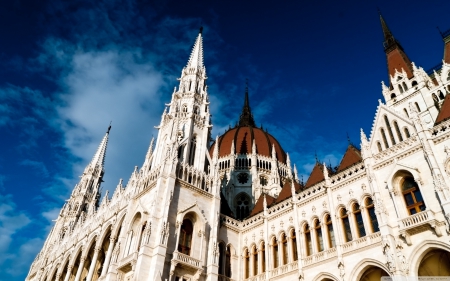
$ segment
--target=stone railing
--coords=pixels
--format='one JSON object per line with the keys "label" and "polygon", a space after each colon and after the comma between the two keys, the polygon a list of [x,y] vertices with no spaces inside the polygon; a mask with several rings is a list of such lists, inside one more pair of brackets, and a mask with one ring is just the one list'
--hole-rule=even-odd
{"label": "stone railing", "polygon": [[411,235],[421,232],[431,227],[435,232],[438,237],[442,236],[442,233],[440,229],[440,225],[444,224],[444,222],[438,222],[433,211],[431,210],[425,210],[425,211],[415,214],[403,219],[400,219],[399,222],[400,233],[405,239],[408,245],[411,245],[411,241],[410,236]]}
{"label": "stone railing", "polygon": [[266,278],[266,274],[265,272],[263,273],[250,277],[244,280],[249,281],[263,281],[267,280]]}
{"label": "stone railing", "polygon": [[400,227],[400,229],[408,229],[416,227],[424,224],[431,220],[434,220],[434,213],[430,210],[425,210],[425,211],[412,215],[406,218],[399,221]]}
{"label": "stone railing", "polygon": [[308,266],[308,265],[322,261],[337,256],[337,252],[335,247],[326,250],[304,258],[303,263],[304,266]]}
{"label": "stone railing", "polygon": [[342,245],[343,254],[344,253],[345,253],[360,249],[364,247],[365,247],[379,243],[381,240],[381,236],[380,232],[376,232],[376,233],[371,234],[346,243]]}
{"label": "stone railing", "polygon": [[213,178],[208,174],[203,171],[200,171],[193,167],[185,163],[177,164],[176,176],[181,180],[187,182],[187,183],[200,189],[210,193],[213,182]]}
{"label": "stone railing", "polygon": [[181,263],[198,269],[201,268],[201,261],[192,257],[189,256],[181,253],[177,251],[175,251],[173,255],[173,261],[176,261]]}
{"label": "stone railing", "polygon": [[288,264],[284,265],[283,265],[270,271],[270,277],[274,277],[288,273],[298,269],[298,261],[295,261]]}

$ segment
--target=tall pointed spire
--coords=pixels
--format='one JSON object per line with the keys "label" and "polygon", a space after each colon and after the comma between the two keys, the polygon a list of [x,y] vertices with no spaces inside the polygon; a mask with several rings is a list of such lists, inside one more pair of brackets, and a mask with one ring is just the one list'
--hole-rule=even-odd
{"label": "tall pointed spire", "polygon": [[93,169],[97,167],[103,169],[103,164],[104,166],[106,152],[109,135],[110,129],[111,129],[111,125],[110,125],[107,130],[107,131],[100,144],[89,165],[86,167],[85,172],[86,172],[91,168]]}
{"label": "tall pointed spire", "polygon": [[408,78],[414,77],[413,73],[412,64],[410,60],[405,53],[400,43],[396,40],[391,31],[388,27],[380,11],[379,10],[380,20],[384,37],[384,43],[383,41],[384,48],[387,58],[387,62],[389,78],[395,75],[396,70],[399,72],[405,71]]}
{"label": "tall pointed spire", "polygon": [[190,57],[187,64],[187,69],[193,69],[197,70],[203,67],[203,42],[202,35],[203,27],[201,27],[195,43],[192,50]]}
{"label": "tall pointed spire", "polygon": [[241,115],[240,114],[239,126],[249,126],[256,127],[255,121],[254,121],[249,102],[248,91],[248,79],[246,82],[246,86],[245,95],[244,104]]}

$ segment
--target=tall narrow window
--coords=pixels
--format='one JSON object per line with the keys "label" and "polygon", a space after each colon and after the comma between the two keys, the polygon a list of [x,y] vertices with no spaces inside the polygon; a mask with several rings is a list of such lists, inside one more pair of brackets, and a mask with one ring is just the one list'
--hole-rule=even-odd
{"label": "tall narrow window", "polygon": [[261,271],[262,273],[265,272],[265,244],[263,241],[260,245],[260,249],[261,249],[260,251],[261,255],[260,260],[261,258]]}
{"label": "tall narrow window", "polygon": [[290,234],[291,236],[291,244],[293,256],[293,261],[297,261],[298,259],[297,245],[296,238],[296,234],[294,229],[292,229]]}
{"label": "tall narrow window", "polygon": [[253,262],[252,271],[252,275],[254,276],[258,274],[258,252],[256,246],[252,248],[252,256]]}
{"label": "tall narrow window", "polygon": [[405,82],[402,82],[403,87],[405,91],[409,89],[408,88]]}
{"label": "tall narrow window", "polygon": [[375,210],[374,204],[372,198],[368,197],[366,200],[366,206],[368,213],[370,221],[370,225],[372,229],[372,233],[378,232],[379,231],[379,227],[376,215]]}
{"label": "tall narrow window", "polygon": [[410,134],[408,128],[405,127],[404,130],[405,134],[407,138],[410,138]]}
{"label": "tall narrow window", "polygon": [[309,256],[312,254],[313,248],[312,250],[312,245],[311,232],[308,224],[306,224],[304,230],[305,241],[306,247],[306,255]]}
{"label": "tall narrow window", "polygon": [[283,233],[281,237],[282,248],[283,252],[283,259],[282,261],[283,265],[288,263],[288,242],[285,234]]}
{"label": "tall narrow window", "polygon": [[224,247],[223,243],[219,243],[219,267],[218,271],[220,275],[224,275]]}
{"label": "tall narrow window", "polygon": [[352,236],[351,230],[350,223],[346,209],[341,209],[341,217],[344,233],[344,238],[345,242],[348,242],[352,240],[353,239]]}
{"label": "tall narrow window", "polygon": [[362,215],[359,204],[354,204],[353,207],[353,212],[356,224],[357,231],[357,235],[358,237],[362,237],[366,236],[365,228],[364,227],[364,223]]}
{"label": "tall narrow window", "polygon": [[226,248],[225,268],[225,276],[227,277],[231,277],[231,250],[229,244]]}
{"label": "tall narrow window", "polygon": [[396,143],[393,133],[391,128],[390,123],[387,116],[385,114],[384,118],[386,126],[388,130],[388,133],[390,137],[392,145],[395,145]]}
{"label": "tall narrow window", "polygon": [[245,279],[249,278],[250,266],[250,258],[249,254],[248,249],[245,249],[244,254],[244,277]]}
{"label": "tall narrow window", "polygon": [[399,141],[402,142],[403,140],[403,138],[397,122],[395,120],[394,123],[394,127],[396,131]]}
{"label": "tall narrow window", "polygon": [[196,146],[196,139],[197,138],[193,137],[191,143],[189,157],[189,165],[194,165],[195,158]]}
{"label": "tall narrow window", "polygon": [[409,213],[412,215],[425,210],[426,207],[419,188],[417,184],[412,177],[406,177],[402,180],[401,185],[401,187],[404,199]]}
{"label": "tall narrow window", "polygon": [[184,219],[181,226],[180,235],[178,246],[178,252],[188,255],[190,255],[191,244],[192,240],[193,227],[192,222],[188,219]]}
{"label": "tall narrow window", "polygon": [[403,94],[403,89],[401,85],[399,83],[398,88],[401,94],[402,92]]}
{"label": "tall narrow window", "polygon": [[249,209],[250,203],[250,199],[248,195],[244,194],[240,194],[236,199],[235,203],[236,207],[236,218],[240,220],[242,220],[247,217],[250,213],[250,207]]}
{"label": "tall narrow window", "polygon": [[445,98],[443,93],[440,91],[438,91],[439,96],[440,100],[443,100]]}
{"label": "tall narrow window", "polygon": [[389,144],[388,144],[384,129],[382,127],[380,130],[384,144],[386,149],[389,148]]}
{"label": "tall narrow window", "polygon": [[381,152],[382,151],[382,147],[380,142],[378,140],[377,143],[378,152]]}
{"label": "tall narrow window", "polygon": [[417,108],[418,112],[421,112],[421,110],[417,102],[415,102],[416,110]]}
{"label": "tall narrow window", "polygon": [[183,163],[184,157],[184,145],[180,145],[182,146],[179,146],[178,151],[178,157],[181,163],[182,161]]}
{"label": "tall narrow window", "polygon": [[275,268],[279,267],[279,257],[278,242],[276,238],[274,238],[272,244],[273,262],[273,268]]}
{"label": "tall narrow window", "polygon": [[332,222],[331,217],[330,215],[327,215],[325,219],[325,222],[327,230],[329,244],[328,247],[330,248],[334,248],[336,245],[335,240],[335,236]]}
{"label": "tall narrow window", "polygon": [[321,227],[320,222],[319,220],[315,220],[314,225],[315,234],[317,246],[318,251],[320,252],[324,250],[323,240],[322,231]]}
{"label": "tall narrow window", "polygon": [[409,116],[408,112],[406,108],[403,109],[406,116],[409,117]]}

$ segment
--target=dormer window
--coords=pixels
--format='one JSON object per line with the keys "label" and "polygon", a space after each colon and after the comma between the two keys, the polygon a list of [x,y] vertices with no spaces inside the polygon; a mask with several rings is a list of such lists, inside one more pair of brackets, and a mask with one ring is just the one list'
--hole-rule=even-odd
{"label": "dormer window", "polygon": [[404,77],[399,76],[397,77],[397,81],[399,81]]}

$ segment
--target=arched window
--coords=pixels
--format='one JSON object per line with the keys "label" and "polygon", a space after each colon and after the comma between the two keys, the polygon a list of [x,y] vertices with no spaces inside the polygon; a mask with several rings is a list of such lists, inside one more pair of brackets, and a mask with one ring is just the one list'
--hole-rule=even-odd
{"label": "arched window", "polygon": [[417,184],[413,178],[411,177],[406,177],[402,179],[401,184],[401,188],[403,195],[409,214],[412,215],[425,210],[426,208],[425,204],[422,197],[420,190]]}
{"label": "arched window", "polygon": [[392,93],[390,97],[392,98],[390,99],[396,98],[396,97],[395,93]]}
{"label": "arched window", "polygon": [[353,210],[354,218],[356,223],[357,235],[358,237],[362,237],[366,236],[366,230],[365,232],[363,217],[361,213],[360,205],[356,203],[353,206]]}
{"label": "arched window", "polygon": [[310,228],[308,224],[306,224],[304,228],[304,236],[306,248],[306,255],[309,256],[311,255],[313,250],[312,247],[312,242]]}
{"label": "arched window", "polygon": [[314,227],[316,242],[317,243],[316,247],[319,253],[320,252],[324,250],[324,248],[323,239],[321,225],[319,220],[315,220],[314,223]]}
{"label": "arched window", "polygon": [[435,103],[439,101],[438,96],[437,98],[436,94],[433,93],[432,96],[433,100]]}
{"label": "arched window", "polygon": [[405,127],[404,130],[405,134],[407,138],[410,138],[410,134],[408,128]]}
{"label": "arched window", "polygon": [[260,253],[261,257],[260,255],[261,265],[261,273],[265,272],[265,243],[263,242],[261,242],[260,247]]}
{"label": "arched window", "polygon": [[220,275],[224,275],[224,247],[223,243],[219,243],[219,266],[218,271]]}
{"label": "arched window", "polygon": [[191,246],[192,240],[193,226],[192,222],[188,219],[184,219],[182,223],[180,231],[180,235],[178,245],[178,252],[188,255],[190,255]]}
{"label": "arched window", "polygon": [[187,105],[185,104],[183,104],[182,107],[182,111],[183,113],[187,113],[188,109]]}
{"label": "arched window", "polygon": [[227,277],[231,277],[231,249],[229,245],[226,247],[225,260],[225,276]]}
{"label": "arched window", "polygon": [[406,92],[408,89],[408,88],[405,82],[402,82],[403,87]]}
{"label": "arched window", "polygon": [[184,147],[185,147],[184,145],[180,145],[178,149],[178,159],[181,161],[179,162],[183,162],[184,158]]}
{"label": "arched window", "polygon": [[248,249],[245,249],[244,252],[244,277],[245,279],[249,278],[250,266],[250,258],[249,254]]}
{"label": "arched window", "polygon": [[392,145],[395,145],[396,143],[393,133],[391,128],[390,123],[387,116],[385,114],[384,118],[386,126],[388,130],[389,135],[391,140]]}
{"label": "arched window", "polygon": [[403,89],[401,85],[399,83],[398,88],[401,94],[402,92],[403,94]]}
{"label": "arched window", "polygon": [[328,240],[329,244],[328,247],[330,248],[334,248],[336,245],[335,241],[335,237],[334,230],[332,222],[331,217],[330,215],[327,215],[325,219],[325,223],[327,230]]}
{"label": "arched window", "polygon": [[386,149],[389,148],[389,144],[388,144],[384,129],[382,128],[381,127],[380,132],[382,136],[383,141]]}
{"label": "arched window", "polygon": [[411,85],[413,86],[413,87],[419,84],[414,80],[414,82],[413,80]]}
{"label": "arched window", "polygon": [[248,195],[243,193],[243,194],[238,195],[238,196],[235,202],[236,208],[236,218],[240,220],[242,220],[247,217],[250,213],[250,199]]}
{"label": "arched window", "polygon": [[406,116],[409,117],[409,116],[408,112],[406,108],[403,109],[403,110]]}
{"label": "arched window", "polygon": [[288,242],[285,234],[283,233],[281,236],[282,252],[283,250],[282,257],[283,257],[282,262],[283,265],[288,263]]}
{"label": "arched window", "polygon": [[380,142],[379,141],[375,142],[377,143],[378,152],[381,152],[382,151],[382,147]]}
{"label": "arched window", "polygon": [[195,135],[192,139],[189,153],[189,165],[194,165],[196,149],[196,138]]}
{"label": "arched window", "polygon": [[450,72],[448,72],[447,79],[447,81],[450,81]]}
{"label": "arched window", "polygon": [[256,247],[255,245],[252,249],[252,264],[253,262],[252,269],[252,275],[254,276],[258,274],[258,252]]}
{"label": "arched window", "polygon": [[268,182],[267,178],[263,176],[260,176],[260,185],[263,186],[267,186]]}
{"label": "arched window", "polygon": [[397,122],[395,120],[394,122],[394,127],[396,131],[399,141],[402,142],[403,140],[402,134],[401,133]]}
{"label": "arched window", "polygon": [[344,238],[345,242],[348,242],[352,240],[352,235],[350,226],[350,222],[348,216],[347,211],[344,207],[340,212],[341,218],[344,234]]}
{"label": "arched window", "polygon": [[421,112],[421,110],[417,102],[415,102],[415,105],[418,112]]}
{"label": "arched window", "polygon": [[439,96],[440,100],[443,100],[445,98],[444,94],[440,91],[438,91]]}
{"label": "arched window", "polygon": [[273,268],[275,268],[279,267],[279,257],[278,242],[276,238],[273,238],[272,243],[272,248],[273,264]]}
{"label": "arched window", "polygon": [[375,210],[374,204],[372,198],[368,197],[365,203],[369,218],[370,222],[371,229],[372,233],[378,232],[379,231],[379,227],[376,215]]}
{"label": "arched window", "polygon": [[297,261],[298,259],[297,245],[296,238],[296,234],[294,229],[293,228],[290,232],[291,244],[293,256],[293,261]]}

